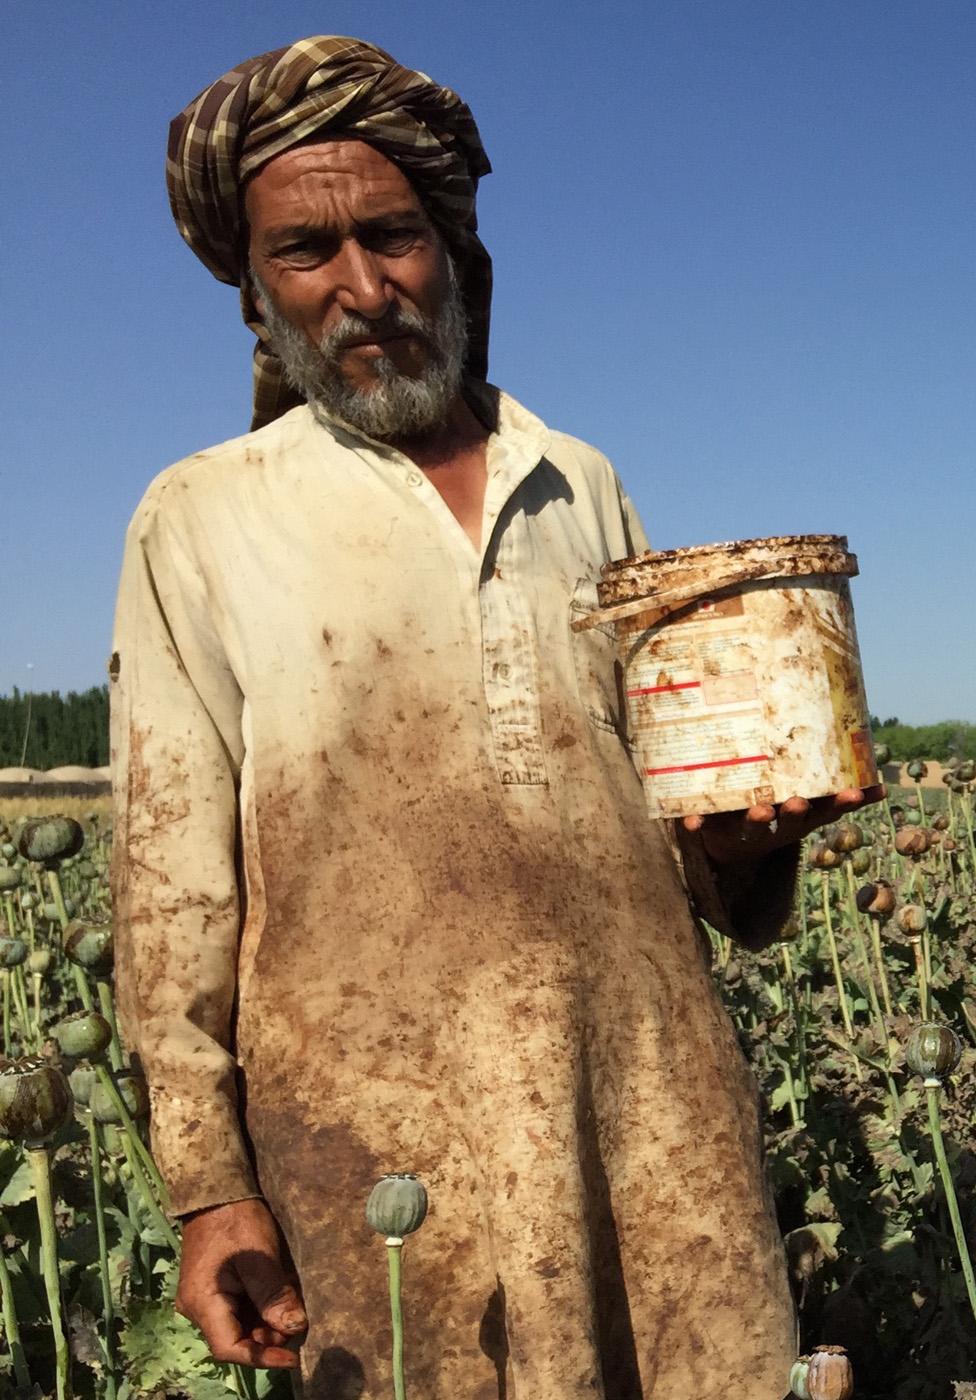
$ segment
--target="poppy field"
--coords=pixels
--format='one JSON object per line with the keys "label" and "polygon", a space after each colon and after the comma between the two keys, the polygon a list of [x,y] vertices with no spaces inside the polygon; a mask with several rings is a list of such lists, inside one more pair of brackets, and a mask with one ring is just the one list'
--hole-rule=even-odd
{"label": "poppy field", "polygon": [[[810,838],[805,847],[794,913],[781,941],[756,955],[711,932],[714,976],[763,1095],[768,1166],[801,1324],[800,1354],[782,1389],[804,1400],[976,1400],[976,1286],[970,1256],[976,1243],[976,1158],[970,1145],[976,1104],[976,849],[973,796],[976,765],[964,760],[947,769],[943,793],[917,787]],[[0,1396],[92,1400],[221,1400],[235,1393],[251,1400],[292,1395],[289,1376],[218,1365],[193,1327],[173,1310],[180,1242],[148,1145],[146,1085],[118,1038],[112,993],[112,936],[108,889],[111,826],[103,809],[61,817],[0,802],[0,967],[3,1041],[0,1073]],[[408,1298],[403,1318],[408,1387],[410,1307],[423,1301]]]}

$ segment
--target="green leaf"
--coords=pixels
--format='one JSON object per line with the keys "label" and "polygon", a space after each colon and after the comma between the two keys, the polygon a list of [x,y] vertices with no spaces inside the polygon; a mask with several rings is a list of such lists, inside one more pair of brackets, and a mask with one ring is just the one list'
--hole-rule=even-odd
{"label": "green leaf", "polygon": [[789,1102],[789,1088],[788,1083],[784,1078],[772,1092],[769,1099],[769,1108],[774,1113],[785,1107]]}
{"label": "green leaf", "polygon": [[[167,1384],[185,1384],[195,1400],[226,1400],[227,1389],[203,1339],[189,1321],[177,1314],[170,1302],[133,1300],[130,1305],[127,1323],[120,1337],[121,1348],[129,1363],[130,1378],[136,1392],[151,1391]],[[213,1388],[217,1382],[221,1390]]]}
{"label": "green leaf", "polygon": [[805,1204],[806,1213],[810,1216],[831,1216],[835,1213],[829,1192],[826,1187],[822,1187],[808,1194]]}
{"label": "green leaf", "polygon": [[25,1159],[15,1169],[8,1178],[0,1196],[0,1207],[12,1207],[23,1203],[34,1198],[34,1188],[32,1175],[29,1163]]}

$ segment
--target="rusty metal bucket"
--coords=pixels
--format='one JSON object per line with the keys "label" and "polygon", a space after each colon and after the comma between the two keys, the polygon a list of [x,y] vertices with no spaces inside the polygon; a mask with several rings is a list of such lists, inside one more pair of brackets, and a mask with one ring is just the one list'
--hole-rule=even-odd
{"label": "rusty metal bucket", "polygon": [[599,611],[573,624],[577,631],[612,620],[625,676],[629,728],[644,785],[649,813],[654,818],[734,810],[799,795],[810,798],[878,782],[848,581],[859,569],[843,535],[806,535],[742,541],[646,554],[605,565],[598,588]]}

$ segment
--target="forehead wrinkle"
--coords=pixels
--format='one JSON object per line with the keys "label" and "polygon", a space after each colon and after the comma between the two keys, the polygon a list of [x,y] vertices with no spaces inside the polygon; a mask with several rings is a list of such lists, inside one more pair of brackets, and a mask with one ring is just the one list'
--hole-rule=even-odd
{"label": "forehead wrinkle", "polygon": [[417,197],[413,185],[397,164],[365,142],[340,140],[319,141],[312,143],[303,143],[275,156],[248,179],[245,187],[248,192],[254,188],[283,190],[314,177],[319,184],[332,185],[338,182],[349,181],[368,189],[378,185],[397,186],[405,193]]}
{"label": "forehead wrinkle", "polygon": [[251,225],[259,224],[262,238],[280,236],[282,228],[301,230],[336,228],[350,224],[362,226],[370,221],[409,216],[430,224],[429,216],[413,185],[393,163],[375,153],[380,164],[364,171],[353,165],[336,168],[330,158],[334,154],[327,145],[285,152],[257,173],[245,188],[245,212]]}

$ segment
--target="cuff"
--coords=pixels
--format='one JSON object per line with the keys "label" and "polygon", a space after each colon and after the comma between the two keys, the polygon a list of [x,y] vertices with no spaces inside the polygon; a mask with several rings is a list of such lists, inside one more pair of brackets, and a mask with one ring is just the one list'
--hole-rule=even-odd
{"label": "cuff", "polygon": [[261,1195],[241,1128],[235,1103],[222,1097],[204,1102],[159,1089],[152,1089],[150,1129],[152,1152],[170,1197],[164,1205],[168,1215],[174,1219],[205,1208]]}
{"label": "cuff", "polygon": [[761,859],[717,865],[708,857],[700,833],[688,833],[679,822],[668,823],[671,829],[671,844],[679,863],[694,916],[705,921],[720,933],[753,950],[761,949],[777,939],[792,913],[801,849],[799,842],[779,848]]}

